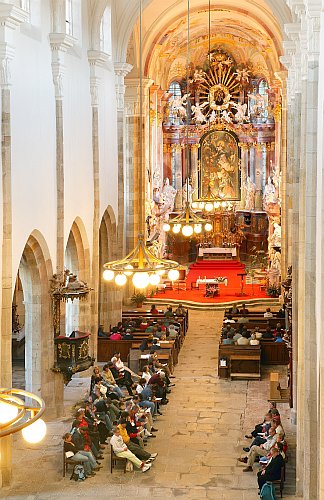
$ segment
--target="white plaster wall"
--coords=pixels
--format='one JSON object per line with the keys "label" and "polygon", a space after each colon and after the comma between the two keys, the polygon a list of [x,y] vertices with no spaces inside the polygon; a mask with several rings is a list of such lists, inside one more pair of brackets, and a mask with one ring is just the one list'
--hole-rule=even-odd
{"label": "white plaster wall", "polygon": [[100,179],[100,220],[108,205],[112,205],[117,221],[118,213],[118,164],[117,133],[116,127],[117,119],[115,85],[115,76],[114,71],[110,68],[101,68],[100,71],[101,82],[99,92],[99,157]]}
{"label": "white plaster wall", "polygon": [[42,0],[41,5],[41,25],[35,27],[29,26],[15,33],[16,49],[12,67],[11,105],[12,113],[12,198],[13,260],[13,287],[24,247],[31,232],[37,228],[43,235],[48,245],[52,259],[55,260],[56,248],[56,202],[55,159],[55,109],[54,92],[51,69],[51,54],[48,36],[50,29],[50,17],[49,2]]}

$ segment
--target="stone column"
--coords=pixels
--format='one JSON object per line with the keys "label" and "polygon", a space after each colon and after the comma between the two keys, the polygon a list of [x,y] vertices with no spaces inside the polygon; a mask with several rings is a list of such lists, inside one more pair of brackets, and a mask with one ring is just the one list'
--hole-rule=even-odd
{"label": "stone column", "polygon": [[[140,218],[144,223],[145,207],[145,186],[140,184],[141,178],[142,159],[144,163],[143,184],[145,179],[145,172],[149,161],[147,140],[149,131],[149,124],[145,118],[149,113],[149,90],[152,80],[148,79],[143,79],[143,115],[141,119],[140,114],[140,82],[139,78],[125,79],[126,87],[125,101],[126,119],[126,133],[127,143],[126,152],[127,156],[126,165],[126,196],[125,200],[126,208],[126,251],[127,253],[133,249],[137,240],[137,234],[146,228],[140,226]],[[141,123],[143,124],[142,137],[143,139],[142,150],[143,160],[140,156],[141,150],[139,142],[140,138],[140,129]]]}
{"label": "stone column", "polygon": [[173,168],[174,174],[174,178],[171,182],[177,191],[175,199],[175,210],[181,210],[182,206],[182,188],[183,184],[182,171],[182,146],[179,144],[172,144],[172,148],[174,152],[173,157],[174,164]]}
{"label": "stone column", "polygon": [[117,109],[117,130],[118,152],[118,218],[117,241],[117,258],[122,258],[125,253],[125,173],[125,139],[126,129],[125,106],[125,92],[126,88],[124,80],[127,74],[131,71],[132,67],[131,65],[125,62],[116,62],[114,65],[116,80],[115,89],[116,87]]}
{"label": "stone column", "polygon": [[[10,66],[14,56],[14,32],[29,16],[21,9],[2,2],[0,6],[0,64],[1,118],[2,138],[1,142],[2,178],[2,224],[3,228],[2,247],[2,285],[0,294],[1,300],[0,323],[1,328],[0,343],[0,377],[1,387],[12,388],[12,355],[11,351],[12,341],[12,280],[12,192],[11,173],[12,169],[11,158],[11,75]],[[0,439],[0,486],[9,486],[12,476],[12,440],[10,436]]]}
{"label": "stone column", "polygon": [[[57,274],[64,270],[64,175],[64,144],[63,121],[63,93],[64,71],[65,67],[64,63],[65,53],[74,45],[74,38],[63,33],[51,33],[49,37],[52,54],[52,71],[55,94],[56,126],[56,186],[57,208],[57,220],[56,239],[57,243],[56,266]],[[55,398],[58,416],[64,414],[64,386],[63,375],[60,373],[53,373]],[[61,325],[62,331],[65,331],[65,314],[61,315]]]}
{"label": "stone column", "polygon": [[199,186],[198,165],[198,152],[200,145],[198,144],[192,144],[191,147],[191,178],[193,194],[193,200],[198,199],[199,195]]}
{"label": "stone column", "polygon": [[264,143],[257,143],[255,149],[255,182],[256,186],[255,205],[255,210],[262,210],[262,190],[263,168],[263,151]]}
{"label": "stone column", "polygon": [[[92,152],[93,174],[93,190],[94,196],[93,219],[93,245],[92,256],[91,279],[90,284],[93,289],[89,297],[90,302],[91,334],[90,341],[94,357],[97,357],[97,342],[99,297],[98,298],[99,286],[99,276],[101,277],[101,272],[99,258],[100,197],[100,176],[99,153],[99,92],[100,78],[98,75],[98,68],[104,66],[107,61],[107,55],[99,51],[88,51],[88,58],[90,70],[90,87],[92,114]],[[79,304],[80,314],[87,311],[88,307],[88,301]]]}
{"label": "stone column", "polygon": [[239,143],[239,145],[241,149],[241,198],[240,207],[243,211],[245,209],[246,199],[246,193],[244,188],[246,181],[248,173],[247,169],[248,165],[248,144],[246,143]]}

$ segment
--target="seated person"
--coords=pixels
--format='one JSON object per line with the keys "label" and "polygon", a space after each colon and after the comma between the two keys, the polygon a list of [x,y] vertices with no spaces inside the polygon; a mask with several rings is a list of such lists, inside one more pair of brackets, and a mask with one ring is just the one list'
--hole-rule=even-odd
{"label": "seated person", "polygon": [[172,312],[172,307],[170,306],[169,305],[164,313],[164,316],[167,317],[173,317],[174,315],[173,310]]}
{"label": "seated person", "polygon": [[152,372],[150,370],[148,365],[144,365],[146,366],[143,366],[143,371],[141,379],[145,379],[146,384],[150,379],[152,375]]}
{"label": "seated person", "polygon": [[249,322],[249,318],[247,317],[243,314],[242,316],[238,318],[237,323],[240,324],[248,323]]}
{"label": "seated person", "polygon": [[99,470],[95,459],[91,452],[87,452],[84,450],[79,450],[72,440],[72,433],[66,433],[63,435],[64,445],[64,451],[66,455],[66,458],[78,462],[76,461],[82,462],[84,469],[86,478],[87,477],[95,476],[95,470]]}
{"label": "seated person", "polygon": [[[137,394],[140,394],[143,390],[147,383],[146,378],[141,378],[139,381],[137,387],[136,385],[136,390]],[[151,374],[150,377],[151,379]]]}
{"label": "seated person", "polygon": [[132,453],[124,442],[120,434],[120,429],[117,427],[114,428],[114,433],[110,441],[110,443],[116,456],[127,458],[131,462],[138,468],[145,472],[150,469],[152,463],[147,463],[139,459]]}
{"label": "seated person", "polygon": [[273,481],[281,479],[281,470],[284,465],[284,460],[281,454],[282,448],[281,442],[276,444],[278,445],[272,449],[272,456],[266,467],[262,470],[258,472],[257,476],[259,489],[261,490],[264,484],[268,481]]}
{"label": "seated person", "polygon": [[155,315],[159,314],[159,312],[155,305],[156,304],[152,304],[151,306],[150,313]]}
{"label": "seated person", "polygon": [[152,342],[153,340],[153,335],[151,335],[147,338],[143,339],[141,344],[139,348],[141,352],[143,352],[149,349],[148,344]]}
{"label": "seated person", "polygon": [[125,396],[124,395],[120,388],[117,384],[113,375],[109,367],[109,364],[105,364],[103,367],[102,376],[103,384],[104,382],[111,391],[116,393],[119,398],[123,398]]}
{"label": "seated person", "polygon": [[246,304],[244,303],[243,302],[242,307],[240,310],[240,314],[241,314],[245,315],[249,313],[249,311],[246,307]]}
{"label": "seated person", "polygon": [[273,332],[273,336],[275,337],[279,334],[277,333],[281,333],[281,337],[283,336],[284,332],[284,331],[280,322],[279,321],[276,325],[276,326]]}
{"label": "seated person", "polygon": [[271,427],[269,431],[269,436],[267,437],[267,441],[259,446],[252,446],[249,452],[248,451],[248,456],[238,459],[239,461],[247,464],[247,467],[242,472],[248,472],[253,471],[253,466],[255,459],[259,456],[267,456],[267,455],[276,442],[276,434],[275,430]]}
{"label": "seated person", "polygon": [[123,440],[124,444],[126,444],[128,448],[135,456],[141,460],[146,461],[150,458],[151,458],[151,454],[147,452],[139,445],[131,440],[126,428],[127,426],[127,421],[125,418],[121,418],[123,419],[120,419],[120,424],[118,425],[119,431],[120,429],[120,434]]}
{"label": "seated person", "polygon": [[256,326],[254,331],[256,339],[259,340],[263,337],[262,332],[259,331],[259,327],[257,326]]}
{"label": "seated person", "polygon": [[234,343],[240,338],[242,337],[242,332],[241,334],[238,330],[234,335],[233,337]]}
{"label": "seated person", "polygon": [[112,332],[109,338],[111,340],[122,340],[122,338],[121,334],[117,331],[117,327],[113,327],[112,330]]}
{"label": "seated person", "polygon": [[238,345],[246,345],[244,346],[250,345],[250,336],[249,332],[243,330],[242,337],[237,340],[236,343]]}
{"label": "seated person", "polygon": [[173,324],[170,324],[169,328],[168,329],[169,332],[168,337],[171,340],[175,340],[177,337],[178,333]]}
{"label": "seated person", "polygon": [[250,345],[259,345],[260,343],[258,339],[256,339],[255,333],[252,333],[250,339]]}
{"label": "seated person", "polygon": [[153,352],[161,349],[161,347],[158,341],[159,340],[154,338],[153,341],[151,348],[151,352],[152,350]]}
{"label": "seated person", "polygon": [[109,334],[106,332],[104,332],[104,325],[100,324],[102,325],[99,325],[98,330],[98,337],[103,338],[109,338]]}
{"label": "seated person", "polygon": [[231,323],[235,323],[235,321],[232,316],[233,315],[228,315],[226,319],[224,319],[223,323],[226,324]]}
{"label": "seated person", "polygon": [[264,312],[264,317],[267,318],[272,318],[273,316],[273,315],[270,308],[267,308],[265,314]]}
{"label": "seated person", "polygon": [[126,329],[126,331],[123,335],[122,339],[125,340],[133,340],[134,336],[132,334],[130,329]]}
{"label": "seated person", "polygon": [[234,343],[233,337],[234,337],[233,333],[228,333],[226,339],[225,337],[223,341],[222,340],[222,344],[227,345],[233,345]]}
{"label": "seated person", "polygon": [[182,317],[186,316],[186,310],[182,305],[180,302],[177,308],[176,307],[175,314],[176,316],[180,316]]}
{"label": "seated person", "polygon": [[277,337],[276,335],[275,343],[280,343],[284,342],[284,341],[281,335],[282,335],[281,332],[278,332]]}
{"label": "seated person", "polygon": [[236,304],[233,305],[235,306],[233,306],[228,309],[228,313],[230,314],[234,314],[235,315],[239,313],[239,310]]}
{"label": "seated person", "polygon": [[268,327],[264,333],[262,334],[262,338],[266,338],[270,339],[271,338],[272,340],[273,336],[272,331],[271,332],[271,327]]}
{"label": "seated person", "polygon": [[121,333],[123,333],[125,330],[122,322],[120,322],[122,321],[118,322],[117,327],[116,327],[118,332]]}
{"label": "seated person", "polygon": [[284,303],[282,307],[277,313],[276,316],[278,318],[285,318],[285,313],[286,307]]}

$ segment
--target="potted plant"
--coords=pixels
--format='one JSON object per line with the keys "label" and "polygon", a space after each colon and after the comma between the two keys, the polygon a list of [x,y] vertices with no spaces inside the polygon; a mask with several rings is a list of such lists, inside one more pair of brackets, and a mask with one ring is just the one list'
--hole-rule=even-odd
{"label": "potted plant", "polygon": [[280,286],[270,285],[267,289],[267,295],[271,297],[275,298],[280,296],[281,290]]}
{"label": "potted plant", "polygon": [[146,299],[146,295],[142,293],[138,292],[139,293],[135,293],[131,298],[131,302],[137,306],[135,307],[139,307],[138,308],[142,307],[143,303]]}

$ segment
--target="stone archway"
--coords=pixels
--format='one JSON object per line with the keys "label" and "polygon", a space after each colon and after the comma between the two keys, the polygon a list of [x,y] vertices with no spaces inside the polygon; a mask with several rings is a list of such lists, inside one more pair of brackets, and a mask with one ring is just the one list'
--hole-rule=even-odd
{"label": "stone archway", "polygon": [[99,299],[98,303],[99,311],[99,325],[103,325],[104,331],[108,331],[110,326],[113,325],[120,320],[121,310],[121,302],[122,300],[121,293],[116,287],[114,283],[105,282],[102,277],[103,267],[105,262],[113,260],[117,258],[117,231],[115,215],[111,206],[108,206],[103,215],[100,226],[99,233]]}
{"label": "stone archway", "polygon": [[[65,252],[65,259],[64,263],[65,267],[75,274],[81,280],[89,283],[90,277],[90,253],[88,240],[83,222],[78,216],[72,225],[67,242]],[[76,301],[66,303],[65,308],[65,317],[62,316],[61,331],[68,335],[74,330],[87,331],[90,327],[90,300],[84,301],[74,300]]]}
{"label": "stone archway", "polygon": [[47,409],[47,414],[60,414],[61,410],[55,383],[60,382],[56,374],[52,370],[54,363],[54,350],[51,300],[49,292],[49,282],[53,274],[52,264],[47,244],[41,233],[36,230],[28,237],[19,265],[19,280],[21,284],[25,314],[24,322],[25,334],[25,386],[26,390],[42,397],[45,401]]}

